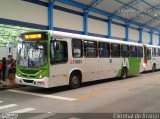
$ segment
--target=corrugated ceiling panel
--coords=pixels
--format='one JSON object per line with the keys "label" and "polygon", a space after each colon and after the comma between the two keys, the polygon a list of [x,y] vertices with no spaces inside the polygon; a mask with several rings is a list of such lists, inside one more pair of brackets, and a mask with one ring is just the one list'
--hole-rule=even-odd
{"label": "corrugated ceiling panel", "polygon": [[144,17],[142,14],[141,18],[136,21],[137,22],[144,24],[145,23],[150,20],[151,20],[151,17],[147,16],[144,15]]}
{"label": "corrugated ceiling panel", "polygon": [[160,24],[159,23],[156,27],[156,28],[160,28]]}
{"label": "corrugated ceiling panel", "polygon": [[101,4],[97,5],[96,8],[106,11],[110,12],[111,13],[112,13],[116,10],[122,6],[123,6],[123,5],[113,0],[104,0]]}
{"label": "corrugated ceiling panel", "polygon": [[149,14],[155,17],[160,17],[160,9],[159,11],[157,10],[154,11]]}
{"label": "corrugated ceiling panel", "polygon": [[144,11],[145,13],[147,9],[151,7],[143,2],[141,2],[139,3],[134,6],[132,6],[140,11]]}
{"label": "corrugated ceiling panel", "polygon": [[150,26],[155,27],[158,25],[159,25],[160,22],[158,21],[155,22],[151,24],[150,25]]}
{"label": "corrugated ceiling panel", "polygon": [[160,0],[145,0],[146,2],[154,6],[160,4]]}
{"label": "corrugated ceiling panel", "polygon": [[130,8],[126,10],[121,12],[121,14],[119,16],[129,19],[131,19],[135,17],[137,15],[138,11],[134,9]]}

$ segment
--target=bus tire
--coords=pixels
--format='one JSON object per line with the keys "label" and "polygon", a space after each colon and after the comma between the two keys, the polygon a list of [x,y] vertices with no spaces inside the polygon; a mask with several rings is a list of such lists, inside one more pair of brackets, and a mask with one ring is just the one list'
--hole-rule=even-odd
{"label": "bus tire", "polygon": [[156,70],[156,64],[153,64],[152,68],[152,72],[155,72]]}
{"label": "bus tire", "polygon": [[81,75],[78,73],[74,72],[70,75],[70,79],[69,84],[70,88],[75,89],[79,87],[81,83]]}
{"label": "bus tire", "polygon": [[124,67],[123,69],[122,67],[121,74],[121,79],[126,79],[128,75],[128,72],[126,67]]}

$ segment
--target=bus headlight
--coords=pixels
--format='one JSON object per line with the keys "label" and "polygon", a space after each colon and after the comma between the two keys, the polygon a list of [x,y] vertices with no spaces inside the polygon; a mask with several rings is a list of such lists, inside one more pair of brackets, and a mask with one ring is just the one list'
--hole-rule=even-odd
{"label": "bus headlight", "polygon": [[146,63],[143,63],[143,67],[146,67]]}
{"label": "bus headlight", "polygon": [[17,76],[20,76],[20,73],[17,73]]}
{"label": "bus headlight", "polygon": [[45,77],[46,73],[46,71],[43,71],[39,73],[37,78],[40,78],[41,79]]}
{"label": "bus headlight", "polygon": [[41,73],[39,76],[39,78],[42,78],[43,77]]}

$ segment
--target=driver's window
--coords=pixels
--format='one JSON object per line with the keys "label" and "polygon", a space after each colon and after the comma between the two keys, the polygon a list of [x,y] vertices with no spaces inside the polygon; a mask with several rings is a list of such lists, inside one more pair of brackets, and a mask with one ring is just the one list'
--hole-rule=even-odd
{"label": "driver's window", "polygon": [[64,63],[68,61],[68,51],[67,42],[65,41],[51,41],[51,64],[60,63]]}

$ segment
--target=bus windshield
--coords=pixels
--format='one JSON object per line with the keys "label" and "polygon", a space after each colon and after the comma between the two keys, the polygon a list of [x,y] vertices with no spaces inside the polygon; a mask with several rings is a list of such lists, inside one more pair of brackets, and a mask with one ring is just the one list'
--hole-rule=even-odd
{"label": "bus windshield", "polygon": [[47,62],[47,42],[37,41],[25,41],[27,42],[22,41],[24,42],[18,42],[17,49],[17,65],[20,66],[29,68],[34,67],[40,67],[46,64]]}

